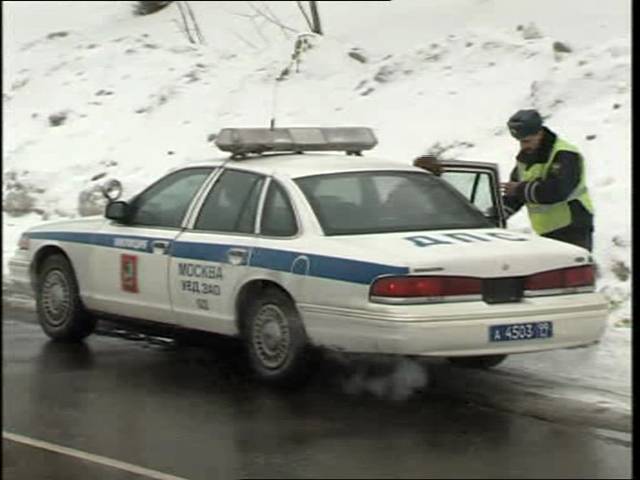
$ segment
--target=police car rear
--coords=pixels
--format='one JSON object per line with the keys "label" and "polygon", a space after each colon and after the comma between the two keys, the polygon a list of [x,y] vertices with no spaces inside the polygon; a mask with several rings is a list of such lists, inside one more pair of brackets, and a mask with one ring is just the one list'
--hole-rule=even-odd
{"label": "police car rear", "polygon": [[[283,161],[280,173],[289,175],[309,206],[320,233],[314,237],[314,227],[306,231],[307,267],[303,275],[295,275],[298,294],[294,300],[312,344],[350,352],[447,356],[469,365],[488,366],[497,364],[507,354],[589,345],[601,338],[606,322],[606,301],[595,292],[592,259],[585,250],[555,241],[496,228],[465,196],[442,179],[408,165],[367,159],[347,159],[326,169],[304,165],[323,161],[323,158],[296,158],[300,168],[283,168],[295,160]],[[275,142],[247,142],[247,149],[275,149]],[[367,132],[358,132],[359,149],[367,149]],[[266,243],[271,248],[281,247],[280,242]],[[235,132],[240,146],[242,132]],[[287,144],[285,133],[280,144]],[[497,190],[490,195],[499,199]]]}
{"label": "police car rear", "polygon": [[484,366],[496,364],[507,354],[588,345],[600,339],[606,320],[606,304],[602,296],[594,292],[594,271],[588,251],[544,238],[497,229],[455,189],[440,179],[420,171],[373,171],[299,177],[296,182],[306,196],[334,250],[366,262],[352,267],[363,271],[363,283],[337,286],[318,279],[308,304],[300,305],[310,337],[317,343],[347,351],[459,357],[463,363]]}

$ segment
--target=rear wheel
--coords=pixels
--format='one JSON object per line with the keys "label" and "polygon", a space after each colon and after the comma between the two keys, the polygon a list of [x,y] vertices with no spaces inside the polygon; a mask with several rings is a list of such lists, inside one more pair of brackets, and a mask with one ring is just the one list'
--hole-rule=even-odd
{"label": "rear wheel", "polygon": [[45,259],[39,273],[36,291],[36,304],[39,321],[45,333],[54,340],[65,342],[75,342],[81,340],[93,332],[96,324],[95,320],[84,308],[79,297],[77,283],[73,269],[66,257],[60,254],[55,254]]}
{"label": "rear wheel", "polygon": [[244,336],[252,368],[260,380],[270,384],[285,386],[298,386],[305,382],[309,376],[312,353],[302,322],[296,309],[292,302],[286,294],[277,288],[267,288],[247,309],[245,313]]}
{"label": "rear wheel", "polygon": [[455,357],[449,357],[448,361],[455,365],[466,368],[487,369],[496,366],[504,361],[507,355],[485,355],[481,356]]}

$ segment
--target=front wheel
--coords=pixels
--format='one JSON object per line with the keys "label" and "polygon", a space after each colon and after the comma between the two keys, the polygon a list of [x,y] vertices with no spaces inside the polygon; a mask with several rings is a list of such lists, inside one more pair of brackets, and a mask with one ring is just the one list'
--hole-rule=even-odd
{"label": "front wheel", "polygon": [[465,368],[488,369],[498,365],[504,361],[507,355],[484,355],[480,356],[456,357],[449,357],[448,360],[453,364]]}
{"label": "front wheel", "polygon": [[252,303],[246,311],[244,337],[248,351],[251,365],[258,378],[267,383],[282,386],[298,386],[305,382],[309,376],[312,352],[302,322],[296,309],[289,297],[283,291],[273,288],[269,288]]}
{"label": "front wheel", "polygon": [[36,304],[39,321],[45,333],[54,340],[65,342],[74,342],[79,341],[92,333],[96,325],[96,320],[84,309],[79,296],[77,283],[73,269],[67,258],[57,253],[45,259],[38,276],[36,295]]}

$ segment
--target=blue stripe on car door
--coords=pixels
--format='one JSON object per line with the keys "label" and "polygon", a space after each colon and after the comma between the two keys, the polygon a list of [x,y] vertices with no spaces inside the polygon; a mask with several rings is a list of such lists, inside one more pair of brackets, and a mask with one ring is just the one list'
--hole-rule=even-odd
{"label": "blue stripe on car door", "polygon": [[[157,240],[172,241],[171,256],[179,258],[208,261],[221,263],[226,261],[226,252],[232,248],[246,248],[251,251],[250,266],[272,270],[290,272],[295,259],[302,256],[308,257],[310,265],[308,272],[309,276],[362,284],[369,284],[377,277],[381,275],[403,275],[409,272],[408,268],[356,260],[275,249],[261,248],[256,248],[240,245],[217,244],[173,241],[169,239],[140,236],[91,233],[66,232],[31,232],[28,237],[35,239],[46,239],[98,245],[115,248],[112,241],[116,238],[122,238],[148,241],[147,253],[152,251],[152,241]],[[124,248],[129,250],[141,251],[133,248]]]}

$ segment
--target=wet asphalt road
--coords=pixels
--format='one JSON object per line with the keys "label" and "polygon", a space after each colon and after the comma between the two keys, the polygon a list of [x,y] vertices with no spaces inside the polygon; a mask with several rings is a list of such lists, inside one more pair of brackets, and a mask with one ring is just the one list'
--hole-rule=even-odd
{"label": "wet asphalt road", "polygon": [[[350,367],[329,361],[322,364],[320,373],[305,390],[296,392],[272,391],[253,382],[239,349],[233,341],[215,341],[199,347],[95,335],[79,346],[50,343],[29,312],[3,312],[3,479],[120,479],[163,478],[160,473],[188,479],[245,478],[631,478],[631,451],[629,443],[581,426],[483,407],[447,387],[446,380],[400,401],[364,393],[347,393],[341,380],[350,374]],[[455,371],[435,364],[435,380]],[[48,442],[45,447],[32,445],[38,441]],[[74,450],[60,452],[60,446]]]}

